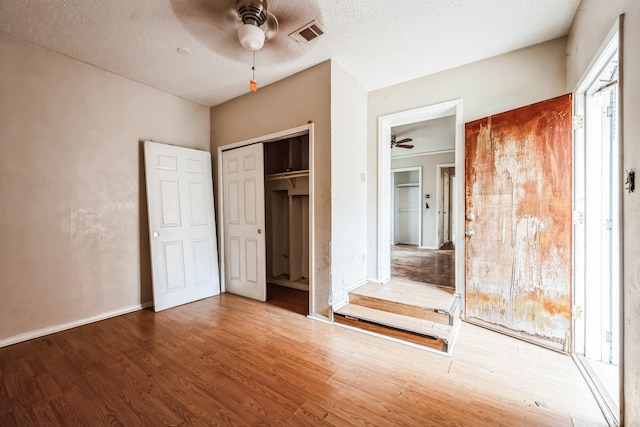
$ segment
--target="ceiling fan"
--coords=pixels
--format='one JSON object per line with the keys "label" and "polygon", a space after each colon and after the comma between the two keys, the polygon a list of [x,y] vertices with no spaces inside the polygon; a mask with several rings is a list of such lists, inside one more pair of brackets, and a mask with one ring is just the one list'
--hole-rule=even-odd
{"label": "ceiling fan", "polygon": [[224,15],[224,19],[227,24],[237,28],[237,34],[240,44],[246,49],[252,51],[260,50],[264,45],[265,41],[269,41],[277,35],[279,27],[278,21],[274,14],[268,11],[267,0],[237,0],[235,7],[226,11]]}
{"label": "ceiling fan", "polygon": [[411,149],[415,146],[411,144],[407,144],[407,143],[412,141],[412,138],[405,138],[398,141],[396,139],[396,135],[391,135],[391,148],[397,147],[402,148]]}
{"label": "ceiling fan", "polygon": [[322,14],[317,0],[297,0],[293,2],[282,0],[169,0],[173,12],[181,24],[203,45],[213,52],[239,63],[246,64],[250,59],[252,53],[256,53],[260,66],[273,65],[280,65],[299,58],[310,51],[287,36],[296,32],[312,21],[322,21]]}

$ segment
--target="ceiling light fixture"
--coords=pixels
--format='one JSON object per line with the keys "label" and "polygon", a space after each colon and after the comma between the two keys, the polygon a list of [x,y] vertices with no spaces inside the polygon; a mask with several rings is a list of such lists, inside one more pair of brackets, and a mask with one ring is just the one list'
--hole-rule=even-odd
{"label": "ceiling light fixture", "polygon": [[267,0],[238,0],[236,4],[236,10],[242,24],[237,31],[238,37],[241,44],[245,49],[252,51],[260,50],[263,46],[266,38],[265,29],[261,28],[268,18],[267,5]]}
{"label": "ceiling light fixture", "polygon": [[240,44],[246,49],[253,52],[252,77],[249,82],[250,91],[257,92],[257,83],[255,79],[255,61],[256,51],[262,49],[266,40],[271,40],[277,33],[279,25],[275,16],[267,11],[267,0],[237,0],[236,5],[236,10],[237,16],[242,23],[237,29],[237,34]]}
{"label": "ceiling light fixture", "polygon": [[238,28],[237,33],[240,42],[242,46],[246,49],[251,51],[255,51],[259,50],[263,47],[265,39],[265,32],[253,23],[245,23]]}

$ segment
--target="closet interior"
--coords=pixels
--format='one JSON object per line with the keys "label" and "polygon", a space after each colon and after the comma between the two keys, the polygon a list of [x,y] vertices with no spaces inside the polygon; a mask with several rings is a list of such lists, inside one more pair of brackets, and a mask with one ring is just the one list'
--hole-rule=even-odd
{"label": "closet interior", "polygon": [[306,134],[264,144],[264,149],[266,236],[266,265],[267,283],[308,291],[309,287],[309,135]]}
{"label": "closet interior", "polygon": [[[419,245],[420,241],[420,212],[421,206],[420,183],[420,173],[418,169],[393,172],[394,185],[393,236],[393,244],[400,244]],[[426,207],[430,201],[426,200]]]}

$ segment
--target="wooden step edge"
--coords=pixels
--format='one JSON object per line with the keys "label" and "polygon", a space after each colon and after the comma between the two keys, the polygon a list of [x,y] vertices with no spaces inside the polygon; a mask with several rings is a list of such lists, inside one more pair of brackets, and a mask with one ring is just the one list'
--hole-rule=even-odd
{"label": "wooden step edge", "polygon": [[440,323],[434,321],[385,311],[352,304],[347,304],[334,312],[334,316],[337,314],[355,319],[364,321],[384,327],[391,328],[401,331],[406,331],[410,333],[427,337],[432,337],[448,342],[452,330],[451,326]]}
{"label": "wooden step edge", "polygon": [[386,300],[375,297],[365,295],[349,294],[349,304],[355,305],[381,311],[417,318],[434,322],[445,325],[450,325],[451,320],[447,310],[440,310],[429,307],[423,307],[407,303]]}
{"label": "wooden step edge", "polygon": [[[405,297],[398,296],[398,294],[402,295],[405,292],[399,287],[394,287],[398,293],[393,292],[389,293],[389,290],[385,288],[385,285],[372,282],[368,282],[349,291],[349,297],[361,298],[365,299],[376,300],[386,303],[391,303],[414,307],[417,309],[428,310],[433,310],[435,305],[426,305],[413,301],[407,301]],[[442,287],[438,285],[416,284],[417,285],[424,288]],[[436,298],[441,300],[441,304],[443,299],[449,300],[449,297],[437,296]],[[372,291],[371,286],[384,289],[380,291]],[[455,293],[448,294],[453,298],[460,295]],[[430,298],[427,294],[424,298]]]}
{"label": "wooden step edge", "polygon": [[433,335],[420,332],[416,332],[375,321],[372,321],[336,312],[334,315],[334,322],[351,328],[358,329],[381,336],[388,337],[398,340],[436,350],[446,353],[448,353],[449,345],[448,339],[440,337],[434,337]]}
{"label": "wooden step edge", "polygon": [[387,323],[382,322],[363,318],[361,317],[343,314],[339,313],[334,313],[346,318],[380,326],[393,330],[406,332],[414,335],[433,340],[441,339],[445,344],[449,339],[435,335],[406,328],[392,325]]}

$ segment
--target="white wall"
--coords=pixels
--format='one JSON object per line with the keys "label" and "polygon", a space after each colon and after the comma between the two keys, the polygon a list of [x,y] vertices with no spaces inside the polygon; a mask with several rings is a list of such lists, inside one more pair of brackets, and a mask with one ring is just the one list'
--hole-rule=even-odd
{"label": "white wall", "polygon": [[[421,197],[422,223],[422,247],[432,249],[438,249],[437,223],[438,209],[437,203],[438,199],[438,188],[437,190],[438,174],[437,165],[454,163],[455,159],[455,152],[427,155],[422,155],[410,157],[392,158],[391,163],[391,169],[422,166],[422,193]],[[430,194],[429,200],[424,198],[424,194]],[[429,209],[426,209],[425,202],[429,204]]]}
{"label": "white wall", "polygon": [[367,231],[365,217],[366,219],[367,175],[366,153],[367,145],[366,125],[367,115],[367,91],[352,77],[343,70],[336,62],[332,60],[331,73],[331,224],[331,263],[332,297],[334,302],[345,301],[347,296],[345,290],[365,280],[366,274]]}
{"label": "white wall", "polygon": [[[623,56],[621,97],[623,117],[622,129],[623,139],[623,170],[635,169],[640,170],[640,83],[640,1],[636,0],[582,0],[578,10],[568,38],[567,79],[567,91],[573,91],[588,68],[619,14],[624,13]],[[640,227],[640,188],[634,193],[623,192],[624,238],[623,236],[623,298],[624,318],[622,323],[624,340],[624,363],[623,367],[624,387],[623,413],[625,425],[630,426],[640,425],[640,246],[637,238]]]}
{"label": "white wall", "polygon": [[465,122],[558,96],[566,93],[566,58],[565,54],[566,38],[561,38],[478,62],[375,91],[369,93],[367,141],[368,147],[368,183],[367,214],[368,246],[368,277],[377,277],[377,181],[371,178],[377,175],[377,133],[378,117],[389,114],[460,98],[463,100],[463,116]]}
{"label": "white wall", "polygon": [[[211,152],[217,157],[217,147],[281,131],[306,124],[310,121],[314,123],[315,136],[313,158],[314,181],[313,189],[315,204],[313,208],[315,220],[315,240],[314,251],[315,273],[314,279],[316,312],[327,316],[329,312],[328,302],[331,291],[331,257],[330,253],[331,237],[331,97],[331,62],[327,61],[270,85],[258,89],[257,93],[249,93],[212,108],[210,113],[211,139]],[[217,166],[217,158],[213,163]]]}
{"label": "white wall", "polygon": [[209,108],[167,94],[59,54],[0,34],[0,210],[0,345],[29,337],[31,333],[36,334],[118,312],[136,309],[152,299],[142,141],[148,139],[209,151]]}

